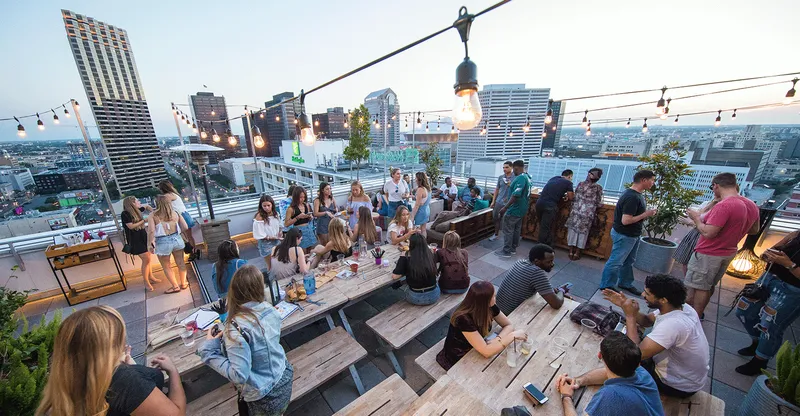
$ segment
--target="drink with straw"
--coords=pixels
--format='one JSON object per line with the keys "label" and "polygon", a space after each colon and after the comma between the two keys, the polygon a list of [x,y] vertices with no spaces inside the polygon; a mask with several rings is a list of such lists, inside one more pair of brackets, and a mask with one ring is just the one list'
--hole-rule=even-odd
{"label": "drink with straw", "polygon": [[506,361],[508,366],[514,368],[517,366],[517,361],[518,355],[516,341],[515,339],[510,346],[506,347]]}
{"label": "drink with straw", "polygon": [[523,341],[520,345],[520,352],[524,355],[529,355],[532,347],[531,342],[527,341]]}

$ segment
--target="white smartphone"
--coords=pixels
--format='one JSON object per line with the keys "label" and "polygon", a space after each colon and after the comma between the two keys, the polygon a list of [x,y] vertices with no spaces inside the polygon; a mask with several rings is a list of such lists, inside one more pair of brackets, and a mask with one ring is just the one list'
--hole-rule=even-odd
{"label": "white smartphone", "polygon": [[523,386],[526,395],[536,404],[543,405],[550,399],[542,393],[539,389],[532,385],[532,383],[528,383]]}

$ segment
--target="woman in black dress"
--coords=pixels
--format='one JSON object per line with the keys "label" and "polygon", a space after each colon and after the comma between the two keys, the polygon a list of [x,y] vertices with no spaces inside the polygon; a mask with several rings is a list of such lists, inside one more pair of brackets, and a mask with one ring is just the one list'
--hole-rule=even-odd
{"label": "woman in black dress", "polygon": [[137,256],[142,260],[141,269],[142,277],[147,286],[149,291],[155,291],[151,283],[158,283],[162,280],[155,278],[150,268],[151,257],[147,247],[147,235],[146,224],[141,212],[145,210],[152,213],[152,208],[148,205],[142,205],[135,196],[129,196],[124,199],[123,204],[124,209],[121,215],[123,225],[125,240],[130,250],[128,254]]}

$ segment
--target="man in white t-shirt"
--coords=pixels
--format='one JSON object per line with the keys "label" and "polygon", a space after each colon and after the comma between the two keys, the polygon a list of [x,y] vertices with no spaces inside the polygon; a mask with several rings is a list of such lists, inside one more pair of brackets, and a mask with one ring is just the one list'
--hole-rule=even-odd
{"label": "man in white t-shirt", "polygon": [[[686,303],[687,290],[682,281],[672,276],[661,274],[646,277],[645,289],[642,295],[650,308],[656,310],[648,314],[640,313],[638,302],[610,289],[603,290],[604,297],[625,311],[627,336],[638,344],[642,353],[642,366],[650,372],[656,383],[661,394],[674,397],[684,398],[692,395],[703,388],[707,380],[710,359],[708,342],[696,311]],[[640,342],[636,325],[643,327],[653,327],[652,331]]]}
{"label": "man in white t-shirt", "polygon": [[457,187],[453,183],[451,177],[446,177],[445,182],[439,189],[433,191],[434,195],[440,197],[444,200],[444,210],[450,210],[452,202],[457,198],[458,191]]}

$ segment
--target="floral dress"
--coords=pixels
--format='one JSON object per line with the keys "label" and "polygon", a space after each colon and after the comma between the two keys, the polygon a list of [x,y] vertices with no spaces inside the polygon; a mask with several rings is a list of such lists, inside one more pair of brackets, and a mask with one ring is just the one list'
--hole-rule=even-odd
{"label": "floral dress", "polygon": [[587,235],[593,224],[596,216],[597,210],[603,203],[603,189],[600,184],[584,181],[579,183],[575,191],[575,197],[570,214],[566,223],[566,227],[579,234]]}

